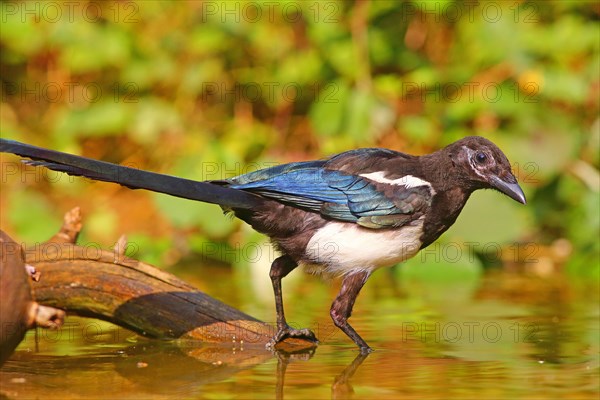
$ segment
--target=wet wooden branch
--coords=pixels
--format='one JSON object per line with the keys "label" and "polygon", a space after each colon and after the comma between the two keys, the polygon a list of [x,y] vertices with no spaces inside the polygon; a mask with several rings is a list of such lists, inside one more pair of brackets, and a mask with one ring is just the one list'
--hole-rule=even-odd
{"label": "wet wooden branch", "polygon": [[[206,342],[242,342],[249,345],[253,343],[264,346],[273,334],[273,327],[223,303],[199,291],[185,282],[166,272],[123,255],[126,241],[121,238],[115,252],[104,251],[94,246],[78,246],[73,244],[81,227],[79,209],[67,213],[62,230],[49,241],[26,250],[26,262],[34,266],[43,276],[42,280],[34,284],[35,299],[40,303],[84,316],[94,317],[111,322],[146,336],[157,338],[178,338],[200,340]],[[296,351],[305,348],[311,348],[315,344],[299,339],[289,339],[280,344],[282,350]]]}
{"label": "wet wooden branch", "polygon": [[61,310],[41,305],[33,299],[30,280],[40,281],[40,272],[30,265],[25,264],[22,247],[5,233],[0,230],[0,366],[7,360],[24,337],[26,331],[37,326],[47,328],[57,328],[62,325],[65,313]]}

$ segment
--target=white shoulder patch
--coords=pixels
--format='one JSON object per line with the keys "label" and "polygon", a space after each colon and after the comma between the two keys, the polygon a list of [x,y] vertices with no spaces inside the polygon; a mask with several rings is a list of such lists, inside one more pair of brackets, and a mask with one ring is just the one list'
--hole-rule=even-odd
{"label": "white shoulder patch", "polygon": [[389,179],[384,176],[386,172],[382,171],[378,171],[367,174],[361,174],[360,176],[371,180],[376,182],[388,184],[393,185],[401,185],[409,188],[421,186],[428,186],[432,194],[436,194],[430,183],[417,177],[411,175],[407,175],[400,178],[394,179]]}

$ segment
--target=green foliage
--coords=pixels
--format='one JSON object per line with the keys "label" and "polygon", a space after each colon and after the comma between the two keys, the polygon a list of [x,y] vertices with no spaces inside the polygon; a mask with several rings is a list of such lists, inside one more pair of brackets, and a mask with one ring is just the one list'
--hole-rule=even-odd
{"label": "green foliage", "polygon": [[[486,192],[485,203],[474,198],[448,241],[482,240],[498,242],[533,241],[548,246],[558,239],[569,240],[575,265],[599,265],[598,132],[600,47],[597,6],[590,2],[438,2],[376,1],[352,4],[340,1],[275,3],[267,2],[232,2],[227,12],[225,2],[107,2],[58,5],[61,14],[56,16],[42,3],[26,9],[25,3],[1,3],[0,65],[4,74],[0,115],[2,136],[118,162],[132,160],[140,167],[202,180],[210,169],[212,179],[228,177],[245,166],[317,158],[358,146],[383,146],[414,153],[430,152],[467,134],[481,134],[497,142],[509,156],[531,202],[524,208]],[[23,193],[19,178],[3,177],[1,203],[9,218],[3,214],[2,226],[27,239],[37,237],[65,210],[58,201],[67,185],[36,182]],[[218,208],[152,195],[152,205],[178,233],[198,228],[203,239],[228,242],[238,233],[239,224],[222,217]],[[120,231],[115,213],[106,223],[112,232]],[[162,231],[145,233],[161,244]],[[143,212],[127,216],[129,221],[148,217]],[[79,183],[74,194],[86,196]]]}
{"label": "green foliage", "polygon": [[60,227],[60,219],[55,215],[50,212],[51,208],[47,200],[41,194],[28,190],[11,192],[8,196],[8,206],[11,211],[6,219],[3,213],[3,223],[7,222],[14,226],[19,233],[19,238],[14,240],[32,245],[46,240],[55,234]]}

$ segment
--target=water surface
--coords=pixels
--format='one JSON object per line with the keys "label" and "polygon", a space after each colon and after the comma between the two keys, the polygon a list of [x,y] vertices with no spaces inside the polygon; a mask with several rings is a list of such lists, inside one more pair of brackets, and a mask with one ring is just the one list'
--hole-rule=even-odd
{"label": "water surface", "polygon": [[[167,342],[147,339],[105,322],[70,316],[64,328],[59,332],[32,331],[0,372],[1,394],[10,398],[70,399],[74,398],[165,399],[195,398],[202,399],[257,398],[313,399],[330,398],[381,399],[469,399],[533,398],[538,399],[597,399],[600,394],[599,364],[600,342],[598,283],[573,281],[561,275],[541,277],[495,271],[486,274],[482,279],[453,282],[397,281],[383,271],[368,284],[359,298],[351,322],[376,351],[364,359],[359,357],[354,345],[330,323],[328,315],[329,304],[338,286],[300,275],[284,286],[287,312],[293,325],[315,328],[322,343],[313,353],[288,355],[272,353],[262,348],[234,343],[216,346],[180,341]],[[261,282],[251,282],[225,269],[215,268],[196,274],[194,284],[227,302],[259,318],[272,321],[271,295]]]}

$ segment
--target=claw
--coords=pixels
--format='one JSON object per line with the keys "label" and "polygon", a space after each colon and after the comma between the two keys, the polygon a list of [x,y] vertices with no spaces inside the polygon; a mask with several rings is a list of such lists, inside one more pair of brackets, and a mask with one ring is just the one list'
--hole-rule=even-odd
{"label": "claw", "polygon": [[318,344],[318,340],[315,335],[311,330],[307,329],[294,329],[289,326],[290,325],[286,325],[280,328],[270,341],[265,346],[270,349],[274,349],[277,344],[283,340],[287,338],[299,338],[307,340]]}

